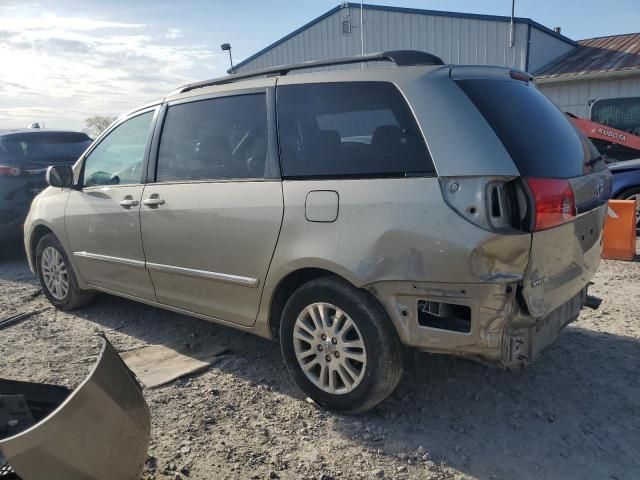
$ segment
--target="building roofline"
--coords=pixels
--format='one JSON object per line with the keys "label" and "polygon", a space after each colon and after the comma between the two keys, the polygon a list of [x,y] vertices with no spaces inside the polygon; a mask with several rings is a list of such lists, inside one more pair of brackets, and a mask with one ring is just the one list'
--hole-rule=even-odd
{"label": "building roofline", "polygon": [[[363,4],[364,10],[374,10],[437,16],[504,22],[511,22],[511,16],[490,15],[458,12],[421,9],[402,7],[386,6],[370,4]],[[290,33],[248,57],[234,66],[234,70],[241,67],[270,50],[278,46],[298,34],[344,8],[360,8],[360,4],[350,2],[341,4],[333,8]],[[514,23],[526,24],[538,29],[575,47],[578,46],[578,43],[559,33],[531,19],[522,17],[514,17]]]}
{"label": "building roofline", "polygon": [[628,33],[616,34],[604,35],[595,37],[591,37],[578,40],[577,42],[581,45],[581,42],[585,42],[593,40],[615,37],[621,37],[633,35],[639,35],[640,33],[640,32],[630,32]]}
{"label": "building roofline", "polygon": [[570,81],[583,81],[604,79],[634,76],[640,75],[640,68],[629,68],[621,70],[609,70],[590,72],[574,72],[562,75],[534,77],[537,84],[560,83]]}
{"label": "building roofline", "polygon": [[[333,14],[342,9],[344,5],[338,5],[307,23],[290,33],[248,57],[234,66],[234,70],[245,65],[256,58],[286,41],[294,36]],[[231,73],[228,70],[227,73]]]}

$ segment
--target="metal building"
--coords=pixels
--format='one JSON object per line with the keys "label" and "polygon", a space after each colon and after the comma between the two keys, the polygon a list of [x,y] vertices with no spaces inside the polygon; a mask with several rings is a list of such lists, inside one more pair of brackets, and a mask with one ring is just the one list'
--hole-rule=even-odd
{"label": "metal building", "polygon": [[234,72],[244,72],[261,68],[312,60],[320,60],[395,49],[410,49],[423,50],[440,56],[446,63],[499,65],[528,71],[534,75],[539,88],[562,109],[589,119],[591,104],[596,100],[611,98],[640,96],[640,34],[621,35],[591,39],[576,42],[561,34],[559,28],[552,30],[528,18],[461,13],[371,5],[362,5],[362,27],[360,3],[343,3],[234,66]]}
{"label": "metal building", "polygon": [[446,63],[465,64],[485,64],[506,66],[534,72],[577,46],[576,42],[528,18],[471,14],[371,5],[363,5],[363,29],[360,28],[360,3],[343,3],[246,59],[234,67],[234,71],[241,72],[267,67],[311,60],[319,60],[396,49],[414,49],[427,51],[441,57]]}
{"label": "metal building", "polygon": [[591,104],[597,100],[628,97],[640,97],[640,33],[580,40],[577,47],[537,72],[536,81],[540,89],[562,109],[583,117],[589,118]]}

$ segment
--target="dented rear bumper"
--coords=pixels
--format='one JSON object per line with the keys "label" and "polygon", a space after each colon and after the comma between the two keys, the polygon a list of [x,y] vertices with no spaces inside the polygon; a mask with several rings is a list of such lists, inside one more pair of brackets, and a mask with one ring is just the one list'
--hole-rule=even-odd
{"label": "dented rear bumper", "polygon": [[[545,347],[553,343],[564,327],[576,319],[586,299],[587,293],[586,286],[577,294],[543,318],[536,318],[528,314],[519,295],[517,283],[509,284],[478,283],[462,284],[423,282],[400,282],[391,281],[372,284],[368,288],[382,303],[390,315],[403,344],[424,351],[469,357],[508,368],[523,367],[534,362]],[[429,323],[424,314],[426,301],[435,302],[446,307],[435,313],[450,312],[455,316],[461,312],[464,316],[468,315],[468,327],[457,318],[447,324],[447,319]],[[454,306],[466,307],[460,309]]]}
{"label": "dented rear bumper", "polygon": [[[30,427],[0,441],[0,452],[18,475],[24,479],[74,480],[87,479],[139,479],[146,458],[150,434],[150,413],[139,384],[113,347],[104,339],[99,359],[88,377],[54,409]],[[25,393],[27,404],[41,400],[42,396],[35,393],[35,400]],[[61,389],[57,386],[35,385],[44,389]],[[31,384],[32,397],[36,391]]]}

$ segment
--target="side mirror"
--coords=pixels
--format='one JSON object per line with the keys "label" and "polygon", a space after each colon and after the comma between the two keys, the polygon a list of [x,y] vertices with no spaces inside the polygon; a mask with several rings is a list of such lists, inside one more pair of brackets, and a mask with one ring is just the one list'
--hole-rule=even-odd
{"label": "side mirror", "polygon": [[65,165],[57,165],[48,167],[46,174],[46,180],[48,184],[53,187],[65,188],[66,187],[71,187],[73,183],[73,171],[71,166]]}

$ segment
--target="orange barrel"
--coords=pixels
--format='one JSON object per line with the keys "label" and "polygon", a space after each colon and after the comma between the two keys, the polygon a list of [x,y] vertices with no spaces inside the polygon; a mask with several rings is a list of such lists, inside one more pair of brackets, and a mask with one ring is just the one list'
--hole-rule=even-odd
{"label": "orange barrel", "polygon": [[634,260],[636,249],[636,200],[609,200],[609,208],[604,227],[604,233],[602,258],[620,260]]}

